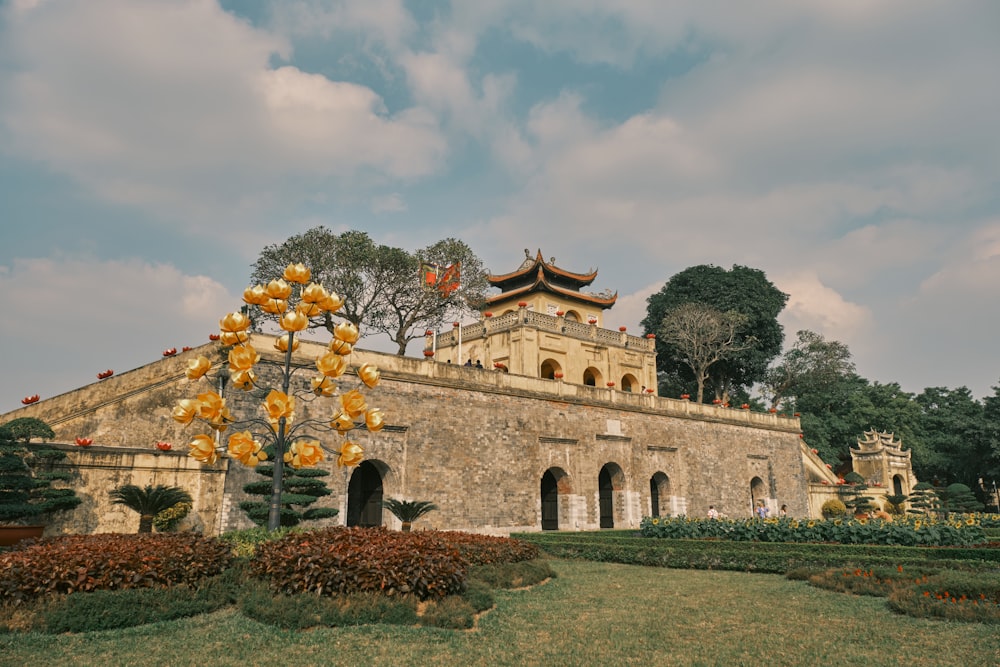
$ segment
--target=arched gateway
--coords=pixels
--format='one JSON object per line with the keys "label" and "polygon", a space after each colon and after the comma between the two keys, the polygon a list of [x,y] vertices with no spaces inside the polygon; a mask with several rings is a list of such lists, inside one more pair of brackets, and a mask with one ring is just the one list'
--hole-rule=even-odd
{"label": "arched gateway", "polygon": [[348,491],[347,526],[373,527],[382,525],[383,478],[377,466],[372,461],[363,461],[352,474],[349,482]]}

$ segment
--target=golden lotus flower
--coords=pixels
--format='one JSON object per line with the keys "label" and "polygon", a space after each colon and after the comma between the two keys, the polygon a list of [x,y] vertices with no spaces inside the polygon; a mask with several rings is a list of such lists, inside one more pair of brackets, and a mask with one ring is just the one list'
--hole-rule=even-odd
{"label": "golden lotus flower", "polygon": [[222,344],[228,346],[240,345],[247,342],[249,339],[249,333],[245,331],[239,332],[222,332],[220,338]]}
{"label": "golden lotus flower", "polygon": [[270,299],[279,300],[287,300],[293,290],[288,283],[281,279],[277,279],[269,282],[265,289],[266,294]]}
{"label": "golden lotus flower", "polygon": [[323,311],[319,304],[300,301],[295,308],[295,312],[309,318],[315,317],[321,315]]}
{"label": "golden lotus flower", "polygon": [[348,343],[352,345],[356,343],[359,337],[359,332],[357,327],[352,323],[348,321],[344,321],[336,326],[333,333],[336,339]]}
{"label": "golden lotus flower", "polygon": [[342,356],[346,356],[351,354],[353,350],[353,346],[350,344],[335,338],[329,343],[329,349],[335,353]]}
{"label": "golden lotus flower", "polygon": [[366,411],[367,408],[365,396],[358,390],[351,390],[346,393],[341,395],[340,400],[344,412],[353,418],[357,417]]}
{"label": "golden lotus flower", "polygon": [[188,444],[190,450],[188,455],[205,464],[214,464],[218,459],[218,454],[215,448],[215,443],[212,437],[208,435],[200,434],[195,436]]}
{"label": "golden lotus flower", "polygon": [[277,427],[279,421],[283,416],[289,423],[292,419],[294,414],[294,397],[291,397],[280,391],[272,389],[265,399],[264,406],[268,414],[268,418],[273,426]]}
{"label": "golden lotus flower", "polygon": [[220,321],[220,330],[223,332],[237,332],[244,331],[250,328],[251,324],[250,318],[242,312],[232,312],[224,316]]}
{"label": "golden lotus flower", "polygon": [[[277,338],[274,343],[274,348],[282,352],[287,352],[289,335],[285,334]],[[298,339],[293,339],[292,344],[292,350],[295,351],[299,348],[300,342]]]}
{"label": "golden lotus flower", "polygon": [[311,389],[316,395],[328,397],[333,396],[337,390],[337,386],[327,377],[324,376],[311,379]]}
{"label": "golden lotus flower", "polygon": [[243,300],[250,305],[260,305],[268,298],[263,285],[257,285],[256,286],[248,287],[243,291]]}
{"label": "golden lotus flower", "polygon": [[329,297],[330,295],[322,285],[314,282],[310,284],[301,291],[301,301],[305,303],[314,304],[319,304]]}
{"label": "golden lotus flower", "polygon": [[209,391],[198,395],[197,397],[199,405],[198,410],[198,417],[206,421],[214,429],[222,431],[227,428],[227,423],[233,421],[231,414],[225,404],[225,400],[220,395],[213,391]]}
{"label": "golden lotus flower", "polygon": [[363,448],[358,444],[347,441],[345,441],[342,447],[337,461],[338,467],[347,466],[355,466],[363,460]]}
{"label": "golden lotus flower", "polygon": [[245,370],[232,374],[231,380],[230,380],[233,386],[244,391],[250,391],[254,387],[256,378],[255,373],[251,370]]}
{"label": "golden lotus flower", "polygon": [[180,399],[172,412],[172,418],[179,423],[185,425],[190,424],[198,412],[200,407],[199,402],[191,399]]}
{"label": "golden lotus flower", "polygon": [[347,368],[347,364],[345,358],[333,352],[328,352],[318,357],[316,361],[316,366],[320,373],[328,377],[335,378],[341,376]]}
{"label": "golden lotus flower", "polygon": [[248,345],[233,347],[228,354],[229,365],[230,371],[237,372],[251,369],[259,360],[260,356],[253,347]]}
{"label": "golden lotus flower", "polygon": [[367,363],[362,365],[358,369],[358,375],[364,384],[370,388],[374,388],[379,383],[380,377],[380,373],[378,369],[374,364]]}
{"label": "golden lotus flower", "polygon": [[243,431],[232,434],[229,439],[228,448],[229,455],[244,465],[251,467],[255,467],[259,462],[267,459],[267,454],[264,452],[261,444],[253,438],[252,434],[248,431]]}
{"label": "golden lotus flower", "polygon": [[288,451],[284,455],[284,461],[289,464],[294,468],[309,467],[316,464],[324,459],[324,454],[319,442],[316,440],[310,440],[300,439],[292,443]]}
{"label": "golden lotus flower", "polygon": [[298,263],[296,264],[289,264],[285,269],[283,273],[283,278],[290,282],[304,284],[310,280],[311,272],[303,263]]}
{"label": "golden lotus flower", "polygon": [[187,378],[191,380],[196,380],[202,377],[210,370],[211,366],[210,360],[200,354],[197,358],[188,362],[186,373]]}
{"label": "golden lotus flower", "polygon": [[267,298],[260,306],[263,311],[270,314],[279,315],[283,313],[287,310],[288,304],[286,300],[281,299]]}
{"label": "golden lotus flower", "polygon": [[330,424],[331,428],[335,429],[342,435],[355,428],[355,424],[350,416],[344,413],[340,413]]}
{"label": "golden lotus flower", "polygon": [[343,299],[335,293],[330,293],[327,298],[323,299],[319,304],[323,310],[333,313],[340,309],[343,304]]}
{"label": "golden lotus flower", "polygon": [[365,414],[365,422],[367,430],[371,432],[376,432],[381,430],[384,425],[384,415],[379,407],[368,410]]}
{"label": "golden lotus flower", "polygon": [[283,315],[280,320],[280,325],[283,330],[291,332],[296,332],[305,330],[309,324],[309,317],[297,311],[293,311]]}

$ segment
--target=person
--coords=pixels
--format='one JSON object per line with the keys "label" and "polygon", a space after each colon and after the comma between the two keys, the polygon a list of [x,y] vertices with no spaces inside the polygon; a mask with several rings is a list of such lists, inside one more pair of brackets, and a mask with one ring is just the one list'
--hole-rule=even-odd
{"label": "person", "polygon": [[760,502],[756,509],[756,513],[759,518],[762,519],[768,518],[767,517],[769,510],[763,502]]}
{"label": "person", "polygon": [[782,504],[779,511],[779,516],[782,517],[787,517],[787,505],[783,504]]}
{"label": "person", "polygon": [[714,520],[719,519],[719,513],[714,507],[714,505],[710,505],[707,515],[709,519]]}
{"label": "person", "polygon": [[481,362],[478,358],[475,364],[475,367],[480,369],[484,368]]}
{"label": "person", "polygon": [[472,362],[471,358],[470,358],[465,362],[464,366],[469,367],[473,366]]}

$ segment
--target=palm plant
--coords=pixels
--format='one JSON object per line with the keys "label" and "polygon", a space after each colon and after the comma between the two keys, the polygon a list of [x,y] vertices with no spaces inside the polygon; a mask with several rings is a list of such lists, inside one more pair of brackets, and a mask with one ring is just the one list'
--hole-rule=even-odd
{"label": "palm plant", "polygon": [[151,533],[155,516],[162,511],[182,502],[193,502],[190,493],[179,487],[160,485],[155,486],[148,485],[144,488],[129,484],[117,488],[110,492],[112,503],[124,505],[140,514],[139,533]]}
{"label": "palm plant", "polygon": [[430,512],[438,509],[436,505],[428,501],[410,501],[400,500],[393,498],[388,498],[383,501],[383,506],[398,519],[402,522],[402,532],[409,532],[411,528],[412,522]]}

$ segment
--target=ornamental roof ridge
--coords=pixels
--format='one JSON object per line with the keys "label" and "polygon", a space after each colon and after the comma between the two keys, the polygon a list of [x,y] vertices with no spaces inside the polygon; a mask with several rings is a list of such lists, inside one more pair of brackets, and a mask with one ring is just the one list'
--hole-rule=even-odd
{"label": "ornamental roof ridge", "polygon": [[549,262],[545,261],[540,249],[536,250],[536,255],[532,257],[529,250],[525,248],[525,259],[517,270],[509,273],[496,275],[488,273],[488,281],[495,286],[529,275],[533,269],[537,269],[555,277],[563,278],[568,282],[576,283],[581,287],[588,285],[595,280],[598,272],[596,269],[590,269],[585,273],[570,272],[555,265],[555,257],[550,257]]}

